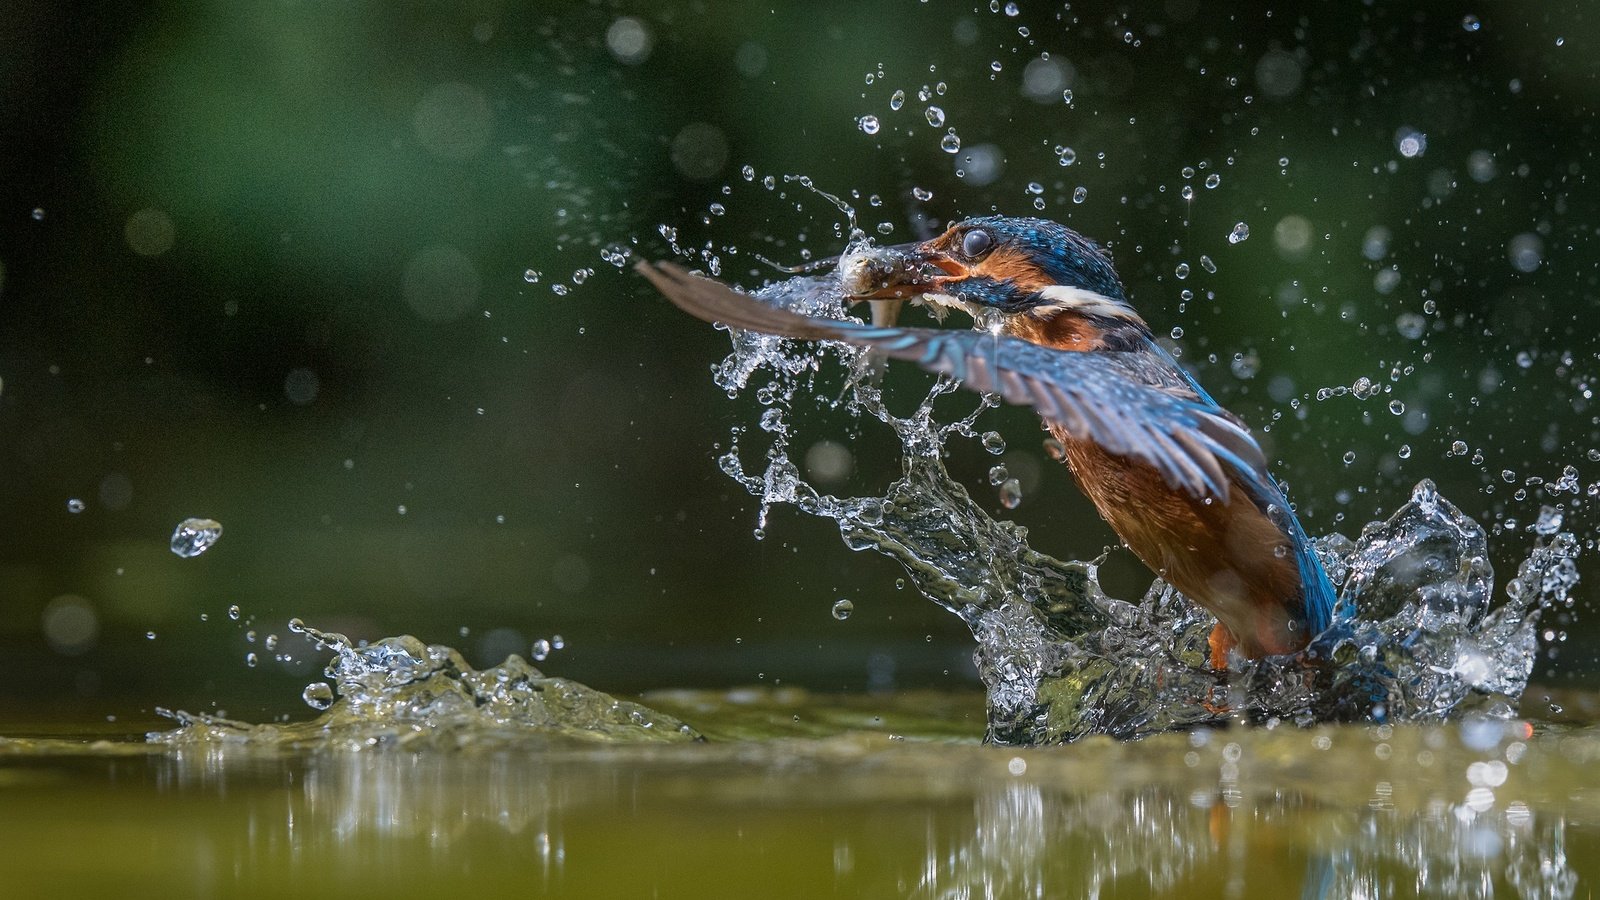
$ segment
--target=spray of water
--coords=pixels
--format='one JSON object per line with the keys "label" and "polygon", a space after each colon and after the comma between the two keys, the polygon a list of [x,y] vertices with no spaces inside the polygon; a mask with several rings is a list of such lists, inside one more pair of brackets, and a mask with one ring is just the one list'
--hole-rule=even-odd
{"label": "spray of water", "polygon": [[[988,694],[988,739],[1004,743],[1060,742],[1095,733],[1129,737],[1234,718],[1267,723],[1330,720],[1429,721],[1470,709],[1510,716],[1533,668],[1539,612],[1567,601],[1577,580],[1577,543],[1553,508],[1539,521],[1534,546],[1497,603],[1484,530],[1424,481],[1389,520],[1369,524],[1355,541],[1331,534],[1317,548],[1340,591],[1341,621],[1314,643],[1315,653],[1247,662],[1226,673],[1213,672],[1206,663],[1211,617],[1159,580],[1136,602],[1109,597],[1100,588],[1094,563],[1056,560],[1029,547],[1025,528],[989,516],[943,466],[944,450],[953,438],[977,438],[973,422],[999,399],[985,396],[971,413],[947,423],[935,418],[935,401],[956,388],[950,380],[936,380],[911,414],[895,416],[871,377],[871,356],[852,345],[800,343],[762,334],[733,331],[733,351],[714,371],[715,382],[732,397],[752,388],[762,407],[757,431],[737,427],[720,467],[760,501],[757,537],[764,535],[769,508],[778,503],[835,521],[848,548],[880,552],[901,564],[921,594],[963,619],[977,640],[976,665]],[[861,421],[889,427],[901,445],[902,475],[880,496],[838,497],[809,485],[790,456],[795,402],[818,391],[818,375],[837,362],[850,374],[837,408]],[[845,317],[837,275],[794,277],[757,292],[765,301],[811,315]],[[746,433],[764,435],[759,464],[751,465]]]}
{"label": "spray of water", "polygon": [[635,703],[618,699],[569,679],[546,675],[514,654],[494,668],[473,670],[454,648],[425,644],[411,636],[388,637],[371,643],[357,643],[341,634],[321,631],[291,619],[290,630],[304,635],[319,648],[335,653],[325,672],[330,682],[316,682],[306,688],[305,701],[324,713],[310,721],[286,724],[249,724],[207,715],[180,712],[166,713],[180,723],[178,729],[148,734],[148,741],[172,745],[203,743],[242,744],[278,748],[341,748],[351,750],[386,747],[415,749],[505,745],[525,746],[530,738],[550,737],[608,742],[693,741],[700,736],[683,722]]}

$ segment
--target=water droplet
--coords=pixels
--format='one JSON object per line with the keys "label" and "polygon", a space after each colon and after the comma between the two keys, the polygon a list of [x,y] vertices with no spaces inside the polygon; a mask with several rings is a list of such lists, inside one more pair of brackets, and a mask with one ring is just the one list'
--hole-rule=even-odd
{"label": "water droplet", "polygon": [[1215,274],[1217,270],[1216,263],[1207,255],[1201,255],[1200,260],[1200,266],[1209,273]]}
{"label": "water droplet", "polygon": [[32,210],[31,216],[36,221],[42,221],[45,216],[45,210],[41,207],[37,207]]}
{"label": "water droplet", "polygon": [[1248,239],[1250,232],[1248,225],[1242,221],[1237,223],[1229,234],[1227,239],[1230,244],[1238,244]]}
{"label": "water droplet", "polygon": [[836,620],[842,621],[847,619],[852,615],[854,608],[853,602],[847,599],[841,598],[832,605],[831,614]]}
{"label": "water droplet", "polygon": [[1058,164],[1064,167],[1072,165],[1075,161],[1077,156],[1076,151],[1071,146],[1055,146],[1055,154],[1058,160]]}
{"label": "water droplet", "polygon": [[748,182],[753,181],[756,173],[752,165],[744,165],[741,169],[741,176]]}
{"label": "water droplet", "polygon": [[1560,509],[1550,506],[1543,506],[1533,529],[1538,534],[1547,536],[1555,534],[1560,531],[1564,522],[1564,514]]}
{"label": "water droplet", "polygon": [[1352,450],[1345,453],[1342,458],[1345,465],[1352,465],[1356,459],[1356,453]]}
{"label": "water droplet", "polygon": [[961,147],[961,141],[958,135],[952,130],[945,135],[941,140],[941,149],[950,154],[954,154],[960,151]]}
{"label": "water droplet", "polygon": [[258,656],[254,651],[245,653],[244,661],[247,666],[253,668],[257,666],[258,662]]}
{"label": "water droplet", "polygon": [[869,135],[877,134],[880,129],[880,123],[878,117],[871,115],[864,115],[857,120],[860,130]]}
{"label": "water droplet", "polygon": [[236,621],[240,619],[242,612],[238,605],[230,605],[227,611],[228,618]]}
{"label": "water droplet", "polygon": [[1481,27],[1481,22],[1478,16],[1471,14],[1466,14],[1462,20],[1462,28],[1469,33],[1479,31]]}
{"label": "water droplet", "polygon": [[926,110],[926,118],[930,126],[937,128],[943,126],[945,122],[945,113],[939,106],[929,106]]}
{"label": "water droplet", "polygon": [[891,110],[897,111],[903,108],[906,98],[904,90],[896,90],[891,97],[889,103]]}
{"label": "water droplet", "polygon": [[532,284],[539,282],[541,275],[537,270],[528,267],[523,274],[525,282]]}
{"label": "water droplet", "polygon": [[1021,504],[1022,492],[1019,480],[1015,478],[1008,478],[1000,484],[998,495],[1000,504],[1007,509],[1014,509]]}
{"label": "water droplet", "polygon": [[1427,143],[1426,134],[1410,126],[1402,126],[1395,132],[1395,147],[1402,157],[1409,158],[1419,157],[1426,151]]}
{"label": "water droplet", "polygon": [[67,500],[67,508],[70,514],[77,514],[82,512],[87,508],[83,500],[75,498]]}
{"label": "water droplet", "polygon": [[1184,329],[1180,326],[1175,326],[1170,330],[1170,335],[1173,340],[1180,340],[1184,335]]}
{"label": "water droplet", "polygon": [[1086,200],[1088,192],[1086,187],[1080,186],[1074,190],[1072,197],[1073,202],[1079,204],[1083,203]]}
{"label": "water droplet", "polygon": [[180,522],[172,534],[170,541],[170,548],[173,553],[184,558],[191,558],[206,552],[222,535],[223,528],[219,522],[210,519],[190,517]]}
{"label": "water droplet", "polygon": [[1037,182],[1029,182],[1026,187],[1026,193],[1033,195],[1041,195],[1045,190],[1043,185]]}
{"label": "water droplet", "polygon": [[1405,405],[1401,400],[1395,399],[1388,404],[1388,408],[1391,413],[1398,416],[1403,414],[1406,409]]}
{"label": "water droplet", "polygon": [[1194,194],[1192,186],[1185,184],[1180,190],[1180,196],[1186,201],[1192,201]]}
{"label": "water droplet", "polygon": [[1455,456],[1463,456],[1468,452],[1469,448],[1465,441],[1457,440],[1452,443],[1450,450],[1451,454]]}
{"label": "water droplet", "polygon": [[1009,17],[1015,17],[1019,15],[1020,11],[1017,3],[1013,2],[1008,2],[1004,8],[1005,15]]}
{"label": "water droplet", "polygon": [[934,196],[932,191],[921,187],[913,187],[912,192],[915,199],[924,202],[930,201]]}
{"label": "water droplet", "polygon": [[1396,453],[1400,459],[1409,459],[1412,454],[1412,449],[1409,444],[1402,444]]}
{"label": "water droplet", "polygon": [[1219,186],[1220,182],[1220,175],[1217,173],[1210,173],[1204,181],[1204,186],[1208,189],[1213,189]]}
{"label": "water droplet", "polygon": [[535,661],[543,661],[549,657],[552,648],[549,641],[541,638],[534,641],[530,648],[530,652],[531,658]]}
{"label": "water droplet", "polygon": [[1396,330],[1402,337],[1412,340],[1420,338],[1426,331],[1427,320],[1421,315],[1414,313],[1402,313],[1396,317]]}
{"label": "water droplet", "polygon": [[1175,274],[1178,279],[1186,279],[1189,275],[1191,270],[1188,263],[1179,263],[1175,269]]}
{"label": "water droplet", "polygon": [[308,706],[319,711],[327,710],[332,704],[334,700],[334,693],[330,685],[325,682],[312,682],[305,687],[302,693],[302,699]]}
{"label": "water droplet", "polygon": [[995,431],[984,432],[981,438],[982,445],[986,451],[992,455],[999,455],[1004,453],[1007,445],[1002,435]]}

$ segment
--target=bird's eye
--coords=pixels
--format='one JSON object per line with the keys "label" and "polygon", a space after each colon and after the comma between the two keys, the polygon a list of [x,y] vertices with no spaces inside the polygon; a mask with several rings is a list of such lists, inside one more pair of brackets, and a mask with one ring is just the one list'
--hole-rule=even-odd
{"label": "bird's eye", "polygon": [[992,248],[994,242],[991,234],[985,229],[973,229],[965,234],[962,239],[961,250],[963,255],[970,259],[975,259],[984,255]]}

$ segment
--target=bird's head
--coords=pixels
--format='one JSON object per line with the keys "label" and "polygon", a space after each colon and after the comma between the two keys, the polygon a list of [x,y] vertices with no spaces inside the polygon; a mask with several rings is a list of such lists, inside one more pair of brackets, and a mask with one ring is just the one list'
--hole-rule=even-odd
{"label": "bird's head", "polygon": [[1078,332],[1120,330],[1131,326],[1143,331],[1146,326],[1128,302],[1110,259],[1096,244],[1063,225],[1043,219],[993,216],[963,220],[929,241],[892,248],[896,261],[864,297],[918,297],[925,303],[962,310],[977,317],[997,315],[1008,330],[1032,332],[1060,318],[1058,325],[1076,324]]}

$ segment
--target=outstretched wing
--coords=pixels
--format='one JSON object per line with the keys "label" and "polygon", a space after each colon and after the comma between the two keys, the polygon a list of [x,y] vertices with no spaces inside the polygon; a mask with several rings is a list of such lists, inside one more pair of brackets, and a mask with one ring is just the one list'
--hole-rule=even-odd
{"label": "outstretched wing", "polygon": [[699,318],[743,329],[802,339],[841,341],[876,349],[888,357],[913,361],[929,371],[950,375],[972,391],[1000,394],[1007,402],[1031,406],[1075,438],[1093,441],[1112,453],[1145,461],[1159,471],[1167,484],[1197,497],[1214,497],[1226,504],[1230,491],[1229,467],[1248,479],[1263,477],[1266,470],[1262,452],[1250,434],[1213,404],[1168,392],[1137,380],[1135,369],[1118,359],[1119,354],[1086,354],[1043,347],[1015,338],[972,331],[885,327],[805,316],[766,304],[712,279],[695,276],[670,263],[640,263],[635,267],[674,304]]}

